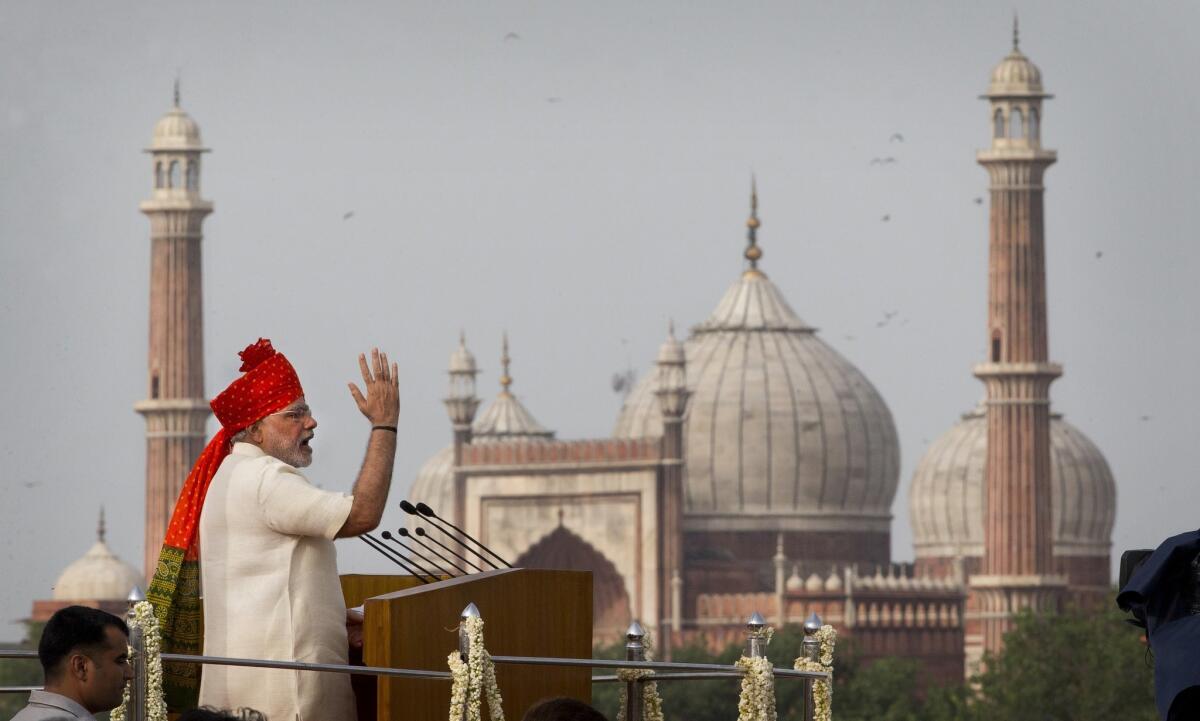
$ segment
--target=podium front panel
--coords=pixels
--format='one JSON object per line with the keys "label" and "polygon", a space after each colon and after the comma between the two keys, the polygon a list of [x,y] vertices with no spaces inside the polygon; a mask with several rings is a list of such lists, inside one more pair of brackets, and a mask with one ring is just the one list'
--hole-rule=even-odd
{"label": "podium front panel", "polygon": [[[590,572],[531,569],[501,569],[451,579],[366,598],[363,661],[370,666],[448,671],[447,657],[458,649],[458,626],[462,611],[470,602],[476,605],[484,622],[485,647],[493,656],[522,656],[590,658],[592,633],[592,581]],[[497,664],[497,681],[503,698],[506,718],[515,721],[533,704],[546,697],[565,696],[591,702],[590,668]],[[449,681],[379,678],[376,717],[379,721],[448,721],[451,685]]]}

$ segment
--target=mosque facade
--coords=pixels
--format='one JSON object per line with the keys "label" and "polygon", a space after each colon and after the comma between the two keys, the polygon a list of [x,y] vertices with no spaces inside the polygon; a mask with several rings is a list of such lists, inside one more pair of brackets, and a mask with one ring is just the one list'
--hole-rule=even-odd
{"label": "mosque facade", "polygon": [[1042,83],[1039,69],[1019,50],[1015,26],[1013,49],[993,71],[987,94],[991,146],[977,155],[991,179],[986,330],[991,355],[973,369],[985,386],[985,400],[930,447],[917,466],[910,495],[916,561],[899,565],[891,559],[892,508],[899,480],[899,449],[895,421],[878,389],[792,308],[763,268],[756,197],[752,199],[743,267],[710,314],[680,341],[669,333],[654,367],[628,394],[609,439],[557,440],[513,394],[506,340],[501,394],[475,420],[475,360],[463,341],[451,358],[449,398],[454,441],[421,467],[410,494],[521,566],[593,570],[596,640],[616,639],[632,617],[655,629],[668,646],[703,638],[714,646],[742,638],[746,618],[756,610],[776,623],[800,623],[814,610],[855,640],[864,659],[900,654],[922,661],[930,677],[950,680],[975,670],[984,650],[997,650],[1015,612],[1097,603],[1108,591],[1116,483],[1100,450],[1050,405],[1049,385],[1063,370],[1048,359],[1042,180],[1056,155],[1041,146]]}

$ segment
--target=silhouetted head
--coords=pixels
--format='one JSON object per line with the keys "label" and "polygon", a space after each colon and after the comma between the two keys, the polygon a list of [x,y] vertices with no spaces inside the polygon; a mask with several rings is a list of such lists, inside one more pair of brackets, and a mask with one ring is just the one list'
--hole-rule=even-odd
{"label": "silhouetted head", "polygon": [[412,535],[411,534],[407,528],[399,528],[398,531],[402,536],[406,537],[410,537]]}
{"label": "silhouetted head", "polygon": [[608,721],[603,715],[587,703],[572,698],[562,697],[541,700],[530,708],[524,716],[522,721]]}
{"label": "silhouetted head", "polygon": [[428,517],[437,517],[433,510],[429,506],[424,503],[417,503],[416,506],[416,510],[421,514]]}
{"label": "silhouetted head", "polygon": [[424,528],[418,526],[415,530],[416,534],[420,536],[426,536],[427,534]]}
{"label": "silhouetted head", "polygon": [[407,500],[402,500],[400,503],[400,508],[406,513],[413,515],[417,514],[417,509]]}

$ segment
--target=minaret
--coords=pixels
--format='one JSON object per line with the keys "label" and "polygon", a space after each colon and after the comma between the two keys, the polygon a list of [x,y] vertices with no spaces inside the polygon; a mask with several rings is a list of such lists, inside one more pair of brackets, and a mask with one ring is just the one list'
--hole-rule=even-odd
{"label": "minaret", "polygon": [[671,321],[668,326],[668,337],[660,348],[657,360],[657,385],[656,394],[663,420],[661,485],[659,494],[660,582],[659,595],[660,599],[659,631],[666,641],[663,645],[669,655],[672,646],[681,643],[683,589],[682,585],[683,557],[683,436],[682,425],[689,395],[687,388],[685,346],[675,338],[674,325]]}
{"label": "minaret", "polygon": [[475,359],[465,344],[465,334],[460,332],[460,345],[451,355],[449,366],[449,393],[444,402],[453,425],[454,506],[449,509],[435,509],[440,513],[452,516],[454,525],[462,525],[465,514],[464,477],[460,470],[464,448],[472,440],[472,424],[480,402],[476,394],[476,378],[478,371]]}
{"label": "minaret", "polygon": [[152,156],[152,197],[140,204],[140,210],[151,220],[150,309],[147,398],[134,406],[146,419],[145,577],[153,576],[171,512],[189,470],[206,443],[205,426],[210,410],[204,394],[201,260],[202,221],[213,209],[212,203],[200,198],[200,155],[208,150],[202,146],[198,125],[179,107],[179,89],[176,81],[173,107],[156,124],[151,145],[146,151]]}
{"label": "minaret", "polygon": [[973,370],[986,386],[988,433],[985,485],[984,554],[982,573],[969,580],[985,651],[999,651],[1013,614],[1025,609],[1052,610],[1060,604],[1065,581],[1053,575],[1050,468],[1050,383],[1061,374],[1061,367],[1048,361],[1043,199],[1043,174],[1056,158],[1055,152],[1041,148],[1039,129],[1044,94],[1039,69],[1020,52],[1015,17],[1012,50],[993,71],[988,93],[992,138],[991,148],[978,152],[978,160],[990,176],[990,221],[988,315],[989,360]]}

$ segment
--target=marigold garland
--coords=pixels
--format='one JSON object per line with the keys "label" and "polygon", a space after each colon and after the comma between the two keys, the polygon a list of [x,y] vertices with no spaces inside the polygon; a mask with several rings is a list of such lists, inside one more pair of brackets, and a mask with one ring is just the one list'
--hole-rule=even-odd
{"label": "marigold garland", "polygon": [[[800,657],[795,660],[794,666],[796,670],[832,673],[833,655],[837,635],[835,629],[827,624],[821,627],[814,636],[819,643],[818,660],[812,660]],[[832,721],[832,676],[828,679],[818,679],[813,681],[814,721]]]}
{"label": "marigold garland", "polygon": [[[141,630],[144,643],[143,657],[134,659],[136,663],[144,663],[146,670],[146,721],[168,721],[167,708],[163,693],[163,672],[161,656],[161,634],[153,605],[147,601],[141,601],[134,605],[134,614],[130,625]],[[110,721],[125,721],[130,700],[132,682],[126,684],[121,705],[110,712]],[[129,647],[130,658],[134,658],[134,649]]]}
{"label": "marigold garland", "polygon": [[490,721],[504,721],[502,697],[495,679],[495,667],[491,657],[484,647],[483,620],[478,617],[468,617],[461,620],[462,628],[466,633],[470,643],[467,661],[463,661],[458,651],[452,652],[447,659],[453,680],[448,721],[481,721],[482,715],[481,693],[486,696]]}

